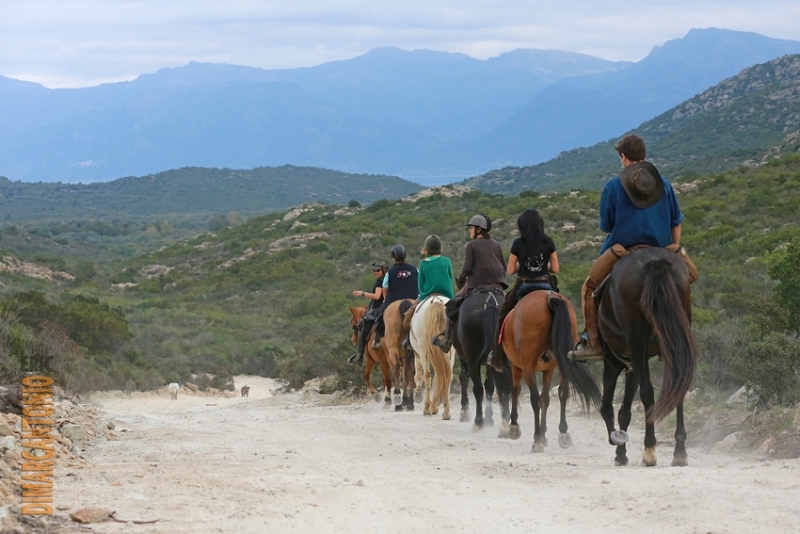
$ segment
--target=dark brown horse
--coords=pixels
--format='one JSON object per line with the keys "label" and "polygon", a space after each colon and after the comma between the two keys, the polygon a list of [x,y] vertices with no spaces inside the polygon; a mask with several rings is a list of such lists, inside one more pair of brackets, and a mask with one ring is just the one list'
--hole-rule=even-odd
{"label": "dark brown horse", "polygon": [[[677,408],[676,440],[672,466],[684,466],[688,464],[685,446],[686,435],[683,413],[683,400],[690,387],[695,370],[696,352],[691,329],[691,307],[688,271],[684,262],[675,254],[660,248],[642,248],[627,255],[618,261],[605,284],[598,313],[598,323],[605,346],[604,369],[604,388],[601,413],[607,427],[610,443],[617,446],[615,464],[627,466],[626,443],[628,439],[627,429],[631,419],[631,406],[636,390],[640,387],[640,397],[645,409],[646,419],[645,446],[642,463],[646,466],[656,465],[654,424]],[[663,362],[664,373],[661,391],[658,401],[654,402],[654,389],[650,378],[649,359],[658,355]],[[615,430],[613,401],[617,380],[621,372],[627,369],[625,392],[618,416],[620,431]]]}
{"label": "dark brown horse", "polygon": [[[546,416],[550,400],[549,392],[556,367],[560,370],[559,397],[561,404],[559,445],[564,449],[572,445],[566,420],[566,407],[570,384],[586,407],[600,403],[600,388],[584,364],[573,361],[566,355],[577,339],[577,329],[574,309],[567,299],[551,291],[535,291],[522,298],[506,319],[502,342],[505,353],[512,364],[512,397],[510,437],[517,440],[521,435],[518,419],[518,403],[522,378],[526,381],[531,393],[531,403],[535,416],[533,452],[543,452],[546,445]],[[537,392],[536,372],[542,372],[542,393]]]}
{"label": "dark brown horse", "polygon": [[[373,386],[371,382],[371,373],[375,366],[379,365],[383,375],[384,391],[384,400],[388,406],[391,402],[391,393],[392,389],[391,370],[387,357],[386,351],[382,348],[376,349],[372,347],[375,335],[374,331],[370,333],[365,349],[365,363],[363,376],[369,392],[373,397],[376,402],[380,402],[381,396]],[[356,345],[358,333],[358,325],[367,310],[367,307],[354,307],[350,306],[351,318],[351,325],[353,329],[352,341]]]}

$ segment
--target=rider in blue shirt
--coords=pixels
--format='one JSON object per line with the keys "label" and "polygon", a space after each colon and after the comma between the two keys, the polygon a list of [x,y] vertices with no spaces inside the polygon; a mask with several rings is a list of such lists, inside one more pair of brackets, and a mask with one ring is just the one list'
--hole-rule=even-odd
{"label": "rider in blue shirt", "polygon": [[632,134],[624,137],[615,147],[621,159],[623,170],[620,176],[609,181],[603,189],[600,206],[600,228],[608,234],[601,248],[601,255],[592,267],[582,289],[583,310],[586,332],[578,346],[570,354],[573,358],[581,360],[603,358],[602,345],[597,320],[598,309],[593,296],[595,289],[611,271],[615,262],[626,253],[628,248],[641,245],[660,247],[673,247],[672,250],[680,251],[688,266],[691,262],[679,246],[683,217],[671,185],[652,164],[646,161],[646,147],[643,139]]}

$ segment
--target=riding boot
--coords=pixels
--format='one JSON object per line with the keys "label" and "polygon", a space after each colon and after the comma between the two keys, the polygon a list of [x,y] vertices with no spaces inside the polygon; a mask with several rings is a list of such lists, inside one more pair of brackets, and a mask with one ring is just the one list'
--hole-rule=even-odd
{"label": "riding boot", "polygon": [[446,323],[446,327],[444,333],[439,334],[432,339],[432,344],[440,348],[445,352],[449,352],[452,346],[453,342],[453,322],[449,317]]}
{"label": "riding boot", "polygon": [[367,338],[370,328],[365,327],[364,323],[362,322],[359,327],[357,341],[357,351],[353,355],[348,358],[347,362],[351,364],[361,364],[363,361],[363,357],[366,345]]}
{"label": "riding boot", "polygon": [[382,336],[376,331],[375,333],[374,340],[372,344],[372,348],[378,350],[382,348],[381,341]]}
{"label": "riding boot", "polygon": [[594,285],[588,278],[583,287],[583,307],[586,335],[582,337],[575,349],[569,352],[568,356],[578,361],[583,361],[595,359],[603,359],[604,357],[597,319],[598,308],[592,295],[595,289]]}

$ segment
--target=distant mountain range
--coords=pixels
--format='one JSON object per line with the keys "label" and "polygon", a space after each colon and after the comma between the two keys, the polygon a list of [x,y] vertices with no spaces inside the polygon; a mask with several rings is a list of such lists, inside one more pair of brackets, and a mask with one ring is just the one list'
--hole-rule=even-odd
{"label": "distant mountain range", "polygon": [[[632,131],[642,136],[648,144],[648,159],[654,162],[665,175],[675,178],[721,171],[745,164],[756,165],[782,154],[797,153],[800,148],[800,55],[791,55],[751,67],[639,126]],[[549,161],[535,166],[503,168],[466,180],[466,184],[488,192],[514,194],[528,188],[541,191],[560,190],[579,187],[598,188],[621,171],[619,159],[613,147],[619,136],[590,147],[568,151]]]}
{"label": "distant mountain range", "polygon": [[516,50],[482,62],[464,55],[424,50],[410,52],[384,47],[350,60],[332,62],[310,68],[272,71],[228,65],[194,63],[141,76],[133,81],[80,89],[48,89],[39,85],[0,77],[0,175],[30,181],[92,182],[189,166],[247,168],[288,164],[407,176],[468,175],[507,165],[524,165],[547,160],[561,151],[593,143],[625,131],[751,65],[791,53],[800,53],[800,42],[777,40],[750,33],[708,29],[691,31],[686,37],[668,42],[637,63],[611,62],[585,55],[556,51]]}
{"label": "distant mountain range", "polygon": [[308,202],[322,202],[345,205],[352,200],[367,203],[386,198],[393,199],[404,197],[421,190],[419,185],[391,176],[350,174],[322,169],[288,166],[239,170],[208,168],[184,168],[137,178],[129,177],[107,182],[87,184],[41,183],[12,182],[0,177],[0,220],[10,221],[135,218],[187,214],[220,213],[235,211],[247,216],[282,210]]}

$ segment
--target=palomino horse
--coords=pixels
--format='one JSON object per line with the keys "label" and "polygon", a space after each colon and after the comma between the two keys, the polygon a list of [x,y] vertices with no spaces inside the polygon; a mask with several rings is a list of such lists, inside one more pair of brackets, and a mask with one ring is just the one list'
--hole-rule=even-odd
{"label": "palomino horse", "polygon": [[[573,361],[566,355],[577,339],[577,329],[574,309],[568,300],[555,292],[547,291],[535,291],[522,298],[508,316],[505,322],[502,342],[504,350],[512,365],[512,400],[510,434],[511,439],[518,439],[521,435],[518,423],[518,401],[523,377],[531,391],[531,403],[535,416],[533,452],[543,452],[546,445],[546,416],[550,401],[549,392],[556,367],[561,372],[558,393],[561,404],[558,444],[564,449],[572,446],[566,419],[566,407],[570,384],[587,409],[591,404],[598,405],[601,397],[599,386],[584,364]],[[536,372],[542,372],[542,393],[537,392]]]}
{"label": "palomino horse", "polygon": [[[376,402],[380,402],[381,396],[373,386],[371,382],[371,372],[376,365],[379,365],[383,376],[385,404],[391,403],[391,394],[392,384],[389,364],[385,352],[382,348],[378,349],[372,348],[372,344],[375,334],[373,330],[369,337],[365,349],[365,363],[363,376],[369,392],[373,397]],[[357,344],[358,326],[363,316],[367,312],[367,307],[359,308],[350,306],[351,318],[351,324],[353,328],[352,342]]]}
{"label": "palomino horse", "polygon": [[[467,394],[469,379],[472,378],[476,409],[473,429],[480,430],[486,424],[492,425],[492,397],[496,386],[502,411],[502,423],[500,428],[499,437],[509,438],[509,401],[511,389],[511,370],[500,373],[490,366],[486,365],[487,356],[493,345],[496,334],[499,311],[505,299],[503,292],[498,289],[488,289],[474,293],[466,298],[460,308],[458,327],[456,331],[459,344],[456,348],[462,363],[461,382],[462,392],[460,421],[465,422],[469,417],[468,398]],[[485,382],[481,384],[481,371],[484,366],[487,370]],[[484,391],[486,396],[485,419],[483,409]]]}
{"label": "palomino horse", "polygon": [[[455,350],[451,347],[449,353],[445,353],[438,347],[432,344],[432,340],[445,329],[446,319],[444,304],[450,299],[440,295],[432,295],[418,304],[417,309],[411,321],[410,341],[416,356],[416,383],[418,392],[421,388],[423,380],[425,385],[424,410],[424,415],[433,415],[437,413],[440,404],[444,404],[443,419],[448,421],[451,417],[450,408],[450,389],[452,381]],[[435,376],[434,392],[431,394],[431,366]]]}
{"label": "palomino horse", "polygon": [[[610,443],[617,446],[615,465],[627,465],[626,444],[628,440],[627,429],[631,419],[631,405],[637,388],[641,388],[640,397],[646,413],[645,447],[642,463],[646,466],[656,466],[654,422],[661,420],[677,408],[676,440],[672,466],[684,466],[688,464],[685,446],[686,435],[683,413],[683,400],[691,384],[695,369],[696,351],[691,330],[691,308],[689,278],[686,265],[675,253],[659,248],[641,248],[623,257],[616,264],[604,287],[598,289],[603,292],[598,314],[598,323],[605,346],[603,382],[604,386],[601,413],[607,427]],[[658,354],[665,365],[661,391],[658,401],[654,403],[654,389],[650,378],[649,359]],[[622,370],[631,371],[626,375],[624,397],[618,416],[620,431],[615,431],[613,401],[617,380]]]}
{"label": "palomino horse", "polygon": [[414,409],[413,389],[415,368],[413,352],[402,347],[402,343],[408,332],[403,326],[404,315],[411,307],[413,301],[408,299],[393,302],[387,306],[383,314],[383,319],[385,327],[385,333],[381,341],[382,347],[386,351],[387,359],[391,373],[393,386],[392,401],[395,406],[395,411],[410,410]]}

